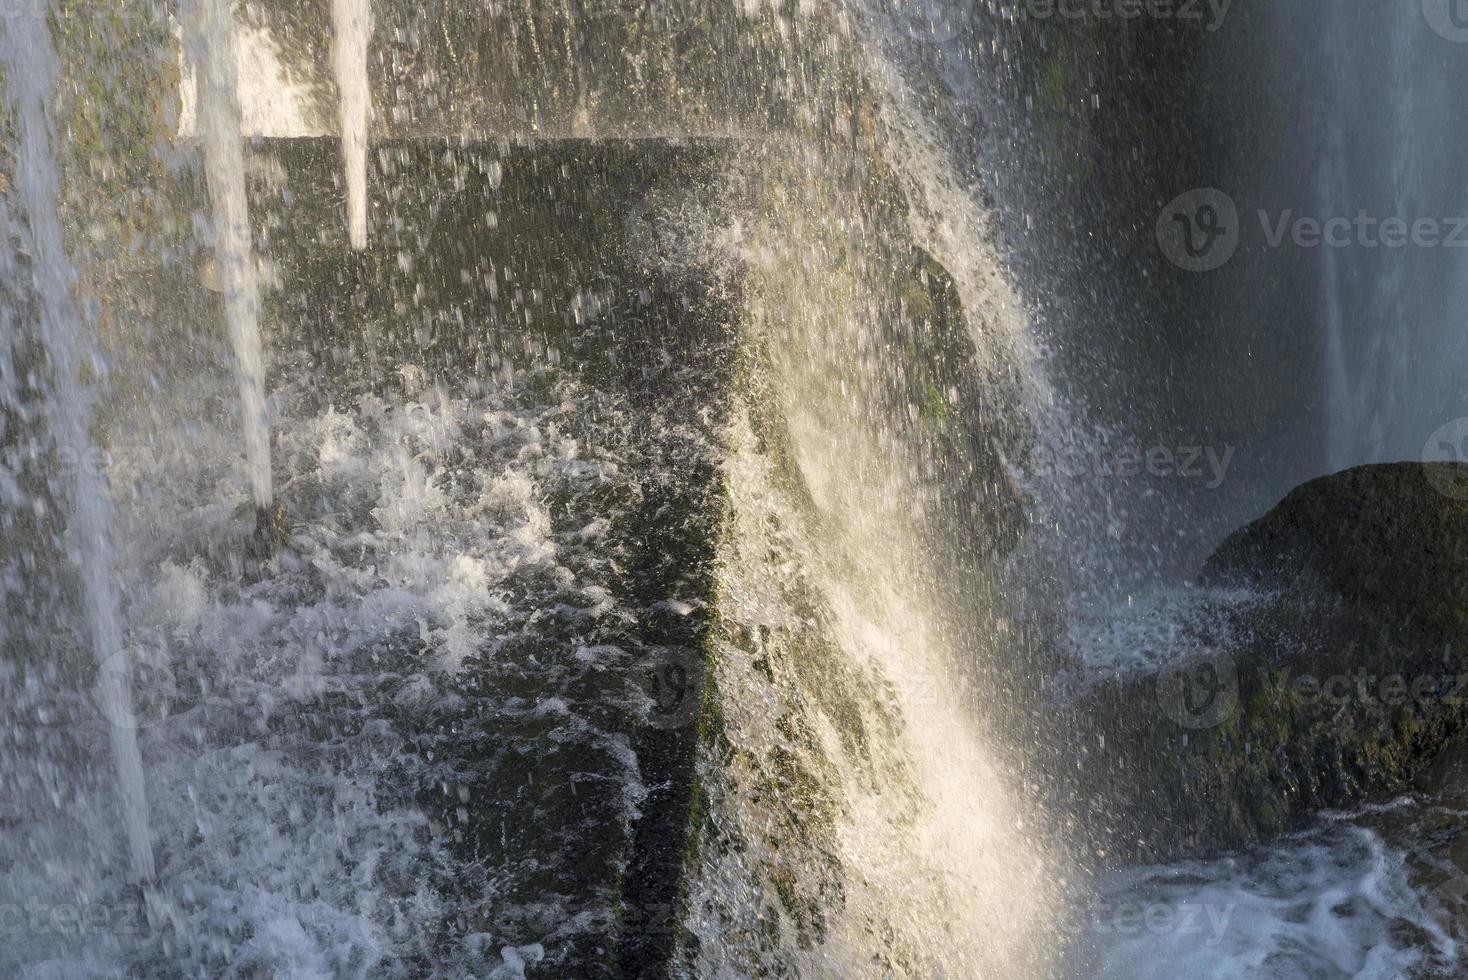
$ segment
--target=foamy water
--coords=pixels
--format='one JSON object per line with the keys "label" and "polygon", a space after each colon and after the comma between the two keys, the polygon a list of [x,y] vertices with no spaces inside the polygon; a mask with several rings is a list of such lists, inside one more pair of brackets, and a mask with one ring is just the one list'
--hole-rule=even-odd
{"label": "foamy water", "polygon": [[[485,384],[473,398],[421,387],[422,372],[408,364],[393,398],[344,394],[341,406],[315,408],[311,386],[290,386],[280,394],[280,498],[294,522],[290,543],[274,572],[255,585],[241,585],[235,563],[251,523],[237,514],[252,500],[227,413],[111,453],[108,476],[118,495],[118,532],[131,546],[118,560],[128,586],[122,622],[138,662],[138,720],[158,851],[155,885],[145,900],[111,855],[118,832],[109,784],[78,773],[15,773],[0,835],[0,908],[35,909],[32,926],[0,943],[0,976],[262,975],[288,977],[521,977],[529,964],[550,963],[575,934],[608,928],[606,909],[572,906],[536,910],[543,942],[507,942],[496,926],[465,927],[500,887],[454,854],[449,833],[418,805],[416,786],[431,776],[434,752],[420,744],[433,716],[464,702],[463,662],[519,630],[547,606],[535,583],[547,577],[559,596],[583,587],[596,596],[595,570],[596,528],[557,528],[542,501],[605,492],[627,475],[589,431],[615,432],[616,409],[606,406],[595,428],[571,433],[586,393],[568,384],[540,397],[515,383]],[[100,706],[63,686],[18,688],[6,672],[3,726],[86,755],[110,727]],[[625,738],[607,735],[610,756],[623,758],[628,813],[642,792]],[[515,708],[566,714],[566,726],[586,726],[564,703]],[[208,405],[219,392],[204,388],[175,394],[185,404]],[[448,782],[442,790],[465,806],[481,803]],[[450,479],[441,454],[450,444],[461,455]],[[619,615],[608,598],[586,615]],[[132,420],[129,433],[149,432],[147,416]],[[34,755],[7,761],[23,768]]]}
{"label": "foamy water", "polygon": [[1223,859],[1125,870],[1108,878],[1094,904],[1074,911],[1068,926],[1076,951],[1070,975],[1119,980],[1171,980],[1182,977],[1204,980],[1348,980],[1460,976],[1459,947],[1443,928],[1438,905],[1413,876],[1406,850],[1383,839],[1365,813],[1357,817],[1328,817],[1313,829],[1248,853]]}

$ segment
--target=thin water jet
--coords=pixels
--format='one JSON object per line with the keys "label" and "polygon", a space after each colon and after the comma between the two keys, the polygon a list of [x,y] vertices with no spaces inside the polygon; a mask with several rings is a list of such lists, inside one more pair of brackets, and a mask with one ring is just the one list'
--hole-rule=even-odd
{"label": "thin water jet", "polygon": [[[45,16],[19,15],[5,18],[0,47],[6,77],[5,96],[18,131],[15,171],[18,197],[24,209],[40,338],[52,372],[42,414],[59,449],[74,461],[96,458],[88,429],[92,403],[87,372],[100,373],[100,359],[88,321],[71,298],[70,273],[58,203],[60,190],[48,109],[59,68]],[[71,470],[70,559],[79,573],[91,646],[98,665],[98,695],[106,717],[134,880],[147,883],[156,876],[146,792],[131,695],[131,661],[120,624],[109,525],[109,502],[99,474],[89,465],[73,465]]]}
{"label": "thin water jet", "polygon": [[196,66],[198,127],[212,212],[216,273],[224,299],[229,334],[234,353],[244,431],[247,469],[256,516],[256,541],[269,541],[275,512],[271,470],[269,421],[265,393],[265,366],[260,331],[260,293],[252,246],[237,84],[236,28],[229,0],[194,0],[186,18],[189,53]]}
{"label": "thin water jet", "polygon": [[367,68],[368,49],[372,32],[370,0],[333,0],[332,11],[334,35],[332,65],[337,86],[341,147],[347,190],[347,208],[349,239],[352,249],[366,249],[368,236],[366,162],[367,138],[371,112],[371,94]]}

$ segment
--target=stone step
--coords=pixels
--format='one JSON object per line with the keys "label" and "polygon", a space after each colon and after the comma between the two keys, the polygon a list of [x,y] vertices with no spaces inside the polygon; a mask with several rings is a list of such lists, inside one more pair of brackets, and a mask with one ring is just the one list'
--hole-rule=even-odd
{"label": "stone step", "polygon": [[[495,390],[517,405],[549,407],[560,436],[580,439],[579,453],[600,475],[567,485],[563,497],[542,503],[564,548],[543,570],[517,577],[511,605],[531,612],[510,631],[485,637],[457,677],[457,705],[415,714],[385,703],[381,709],[414,748],[417,798],[469,869],[460,887],[483,890],[463,931],[490,933],[496,945],[545,944],[547,955],[532,976],[660,976],[672,952],[713,596],[712,569],[723,511],[716,439],[730,378],[729,308],[724,284],[658,253],[683,229],[669,228],[663,210],[712,191],[727,143],[557,142],[527,145],[400,141],[373,146],[369,248],[355,253],[347,243],[336,140],[294,139],[259,141],[251,152],[253,218],[270,278],[267,321],[276,373],[313,371],[321,401],[346,411],[380,393],[430,403]],[[473,444],[442,446],[444,481],[478,457]],[[490,521],[465,533],[502,534]]]}

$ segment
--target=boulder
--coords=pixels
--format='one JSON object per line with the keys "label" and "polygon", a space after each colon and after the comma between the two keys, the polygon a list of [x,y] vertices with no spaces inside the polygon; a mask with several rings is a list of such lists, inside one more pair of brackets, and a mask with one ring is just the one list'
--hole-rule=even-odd
{"label": "boulder", "polygon": [[1207,637],[1194,627],[1194,651],[1152,673],[1100,682],[1078,698],[1060,720],[1078,764],[1063,807],[1093,831],[1093,847],[1111,859],[1157,861],[1237,847],[1302,825],[1316,809],[1342,807],[1404,791],[1464,727],[1468,680],[1468,465],[1407,463],[1361,467],[1309,482],[1293,491],[1272,512],[1229,537],[1206,562],[1198,584],[1244,590],[1251,600],[1221,609]]}

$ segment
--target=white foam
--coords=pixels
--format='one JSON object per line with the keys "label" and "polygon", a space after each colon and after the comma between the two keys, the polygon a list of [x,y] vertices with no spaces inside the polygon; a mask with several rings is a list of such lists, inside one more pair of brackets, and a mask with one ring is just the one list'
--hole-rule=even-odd
{"label": "white foam", "polygon": [[[386,703],[414,717],[459,706],[459,669],[470,654],[492,655],[495,641],[542,612],[546,596],[524,595],[512,605],[506,577],[529,569],[558,590],[582,584],[561,562],[597,570],[596,561],[562,552],[582,548],[574,528],[551,534],[540,502],[556,488],[588,490],[611,478],[605,450],[566,436],[563,421],[579,396],[528,408],[493,384],[477,399],[439,399],[434,410],[366,395],[347,411],[296,412],[304,381],[282,391],[281,494],[295,524],[290,553],[274,576],[242,589],[236,576],[213,569],[198,548],[238,549],[245,529],[232,513],[249,498],[248,475],[227,428],[197,425],[169,453],[115,446],[108,475],[117,497],[131,595],[125,623],[143,662],[141,734],[159,852],[150,919],[120,868],[103,860],[118,833],[109,787],[78,773],[30,773],[0,840],[0,907],[82,908],[104,927],[82,934],[36,929],[0,946],[0,976],[156,975],[167,967],[199,975],[257,971],[273,976],[377,978],[421,975],[412,957],[425,957],[435,976],[516,977],[557,953],[555,934],[531,943],[482,928],[431,950],[425,945],[493,896],[452,897],[467,873],[417,805],[393,796],[392,787],[413,784],[415,755]],[[59,686],[17,693],[4,676],[0,732],[35,732],[37,715],[73,720],[49,737],[105,738],[103,721]],[[605,735],[607,753],[621,768],[629,814],[645,792],[636,781],[637,760],[624,736]],[[597,928],[597,913],[548,905],[534,916],[569,931]],[[322,711],[318,698],[332,698],[337,721],[317,737],[300,730],[303,710]],[[581,617],[620,616],[593,573]],[[522,709],[586,726],[567,700],[552,697]],[[465,468],[448,475],[439,447],[447,438],[467,454]],[[207,384],[177,395],[188,405],[206,401]],[[596,646],[588,654],[611,657],[617,648]],[[433,656],[409,656],[418,643]]]}
{"label": "white foam", "polygon": [[1442,976],[1456,975],[1457,949],[1432,917],[1428,902],[1412,882],[1404,852],[1384,841],[1375,831],[1352,822],[1325,821],[1316,829],[1249,854],[1213,861],[1131,869],[1107,879],[1097,904],[1073,912],[1069,930],[1077,947],[1075,974],[1107,980],[1171,980],[1178,977],[1218,980],[1265,978],[1272,980],[1389,980],[1422,974],[1430,967]]}

